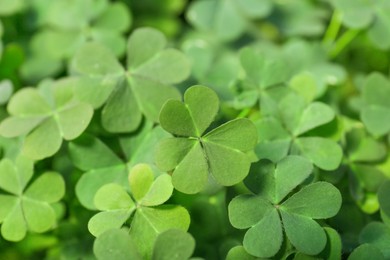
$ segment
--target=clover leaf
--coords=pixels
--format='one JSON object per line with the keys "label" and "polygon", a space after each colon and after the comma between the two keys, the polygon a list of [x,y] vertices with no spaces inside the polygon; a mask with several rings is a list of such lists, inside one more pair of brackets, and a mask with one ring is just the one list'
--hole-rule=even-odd
{"label": "clover leaf", "polygon": [[167,131],[177,137],[162,140],[158,145],[155,158],[157,166],[163,171],[173,171],[172,178],[173,184],[177,190],[186,193],[195,193],[201,191],[207,183],[209,173],[220,185],[230,186],[239,182],[247,175],[251,163],[249,156],[245,153],[252,150],[257,140],[256,129],[251,121],[243,118],[230,121],[206,133],[205,132],[214,119],[219,109],[219,99],[215,92],[205,86],[192,86],[184,93],[184,103],[177,100],[170,100],[165,103],[160,113],[160,124]]}
{"label": "clover leaf", "polygon": [[357,260],[374,259],[383,260],[385,259],[383,255],[379,249],[369,244],[363,244],[354,249],[354,251],[349,255],[348,260]]}
{"label": "clover leaf", "polygon": [[271,13],[273,5],[272,6],[272,1],[267,0],[259,1],[253,1],[247,0],[243,1],[235,0],[215,0],[211,1],[203,0],[193,1],[188,10],[186,16],[188,20],[193,26],[202,31],[206,31],[215,34],[220,39],[224,41],[230,41],[235,39],[238,37],[249,27],[252,20],[263,18],[267,16]]}
{"label": "clover leaf", "polygon": [[374,222],[371,222],[362,230],[360,235],[359,240],[362,244],[366,243],[373,246],[378,249],[383,254],[384,258],[384,259],[388,259],[390,256],[389,244],[390,242],[390,227],[382,223],[377,221],[372,221]]}
{"label": "clover leaf", "polygon": [[359,0],[355,1],[351,0],[333,0],[332,3],[336,9],[340,11],[343,24],[349,28],[354,29],[359,29],[368,28],[368,35],[373,44],[382,49],[386,49],[390,48],[390,31],[387,25],[390,21],[390,17],[389,13],[390,9],[390,4],[386,1],[371,1]]}
{"label": "clover leaf", "polygon": [[324,249],[327,241],[325,232],[322,227],[312,219],[325,219],[336,215],[341,206],[341,194],[332,184],[325,182],[312,183],[285,199],[288,194],[311,174],[313,168],[310,162],[302,156],[289,156],[277,163],[276,168],[268,167],[264,171],[262,167],[254,169],[260,171],[249,176],[248,182],[253,184],[247,187],[257,194],[246,194],[235,197],[229,204],[229,218],[232,225],[240,230],[249,228],[244,237],[243,246],[248,253],[258,257],[273,257],[280,249],[284,238],[283,229],[291,243],[298,251],[310,255],[316,255]]}
{"label": "clover leaf", "polygon": [[[143,259],[140,254],[134,241],[124,229],[110,229],[102,234],[95,240],[94,247],[94,252],[98,259],[115,259],[122,260],[126,259],[131,260],[141,260]],[[159,234],[153,247],[153,253],[151,259],[156,260],[178,260],[189,259],[195,247],[195,242],[191,235],[180,229],[170,229]]]}
{"label": "clover leaf", "polygon": [[365,125],[369,133],[373,134],[375,136],[382,136],[390,131],[389,114],[390,116],[390,106],[387,101],[390,96],[390,83],[388,79],[381,74],[373,72],[367,77],[364,85],[362,91],[363,105],[364,105],[360,115],[362,121]]}
{"label": "clover leaf", "polygon": [[[102,125],[107,131],[116,133],[134,131],[140,124],[143,116],[152,121],[157,121],[161,106],[169,99],[180,99],[180,93],[171,84],[179,83],[188,77],[190,70],[189,63],[182,53],[173,49],[164,49],[166,45],[166,40],[163,34],[152,28],[141,28],[134,31],[129,39],[127,48],[127,71],[123,68],[110,51],[97,43],[89,43],[85,45],[77,52],[72,64],[72,72],[87,78],[91,81],[90,87],[83,89],[82,85],[75,92],[81,92],[82,100],[92,103],[95,108],[100,106],[106,102],[102,112]],[[104,93],[98,100],[89,98],[97,95],[93,93]]]}
{"label": "clover leaf", "polygon": [[325,170],[335,170],[339,165],[342,158],[342,149],[335,141],[321,137],[315,136],[305,136],[308,132],[332,121],[335,117],[334,111],[327,105],[321,102],[317,102],[307,103],[304,98],[293,91],[288,90],[284,95],[277,103],[273,105],[268,115],[256,122],[260,139],[260,141],[255,150],[259,159],[269,159],[275,162],[280,160],[288,154],[300,154],[308,158],[318,167]]}
{"label": "clover leaf", "polygon": [[102,186],[97,192],[95,196],[94,201],[96,208],[102,212],[98,213],[91,218],[88,224],[88,229],[93,235],[98,237],[106,231],[115,228],[119,228],[123,226],[127,220],[131,217],[130,229],[129,233],[133,238],[142,255],[149,255],[154,242],[159,234],[169,229],[176,228],[186,231],[188,229],[190,220],[189,215],[186,209],[177,205],[162,205],[172,196],[173,188],[169,174],[163,174],[155,178],[151,168],[145,164],[137,164],[130,172],[128,176],[130,188],[132,196],[120,185],[113,183]]}
{"label": "clover leaf", "polygon": [[0,161],[0,189],[4,191],[0,196],[0,215],[1,233],[4,239],[11,241],[21,241],[26,235],[27,231],[41,233],[53,228],[56,222],[56,217],[55,212],[51,204],[58,201],[64,196],[65,190],[65,184],[61,175],[55,172],[46,172],[41,175],[30,184],[29,184],[33,175],[33,165],[32,161],[24,157],[18,157],[14,162],[9,159],[4,159]]}
{"label": "clover leaf", "polygon": [[126,136],[122,136],[119,141],[121,153],[125,155],[124,158],[116,154],[103,142],[94,136],[84,135],[69,144],[69,151],[71,159],[77,168],[86,171],[79,180],[76,186],[76,195],[83,206],[89,209],[96,209],[93,202],[94,197],[98,189],[104,185],[110,183],[116,183],[128,189],[129,189],[127,178],[128,173],[135,164],[142,163],[154,164],[154,148],[161,139],[170,136],[160,127],[153,127],[152,122],[146,122],[139,132]]}
{"label": "clover leaf", "polygon": [[24,88],[13,95],[8,104],[7,109],[10,116],[1,122],[0,127],[0,135],[10,138],[25,135],[27,135],[22,149],[23,154],[35,160],[42,159],[53,155],[59,150],[63,139],[68,140],[72,140],[78,137],[87,127],[93,115],[93,108],[88,104],[77,101],[73,94],[71,79],[63,79],[55,82],[44,82],[37,88]]}
{"label": "clover leaf", "polygon": [[383,183],[378,191],[378,199],[380,206],[380,208],[384,215],[390,217],[390,202],[388,198],[389,198],[390,194],[390,181],[387,181]]}
{"label": "clover leaf", "polygon": [[13,92],[13,85],[11,81],[9,80],[4,80],[0,82],[0,105],[2,105],[6,104],[10,97],[12,96]]}

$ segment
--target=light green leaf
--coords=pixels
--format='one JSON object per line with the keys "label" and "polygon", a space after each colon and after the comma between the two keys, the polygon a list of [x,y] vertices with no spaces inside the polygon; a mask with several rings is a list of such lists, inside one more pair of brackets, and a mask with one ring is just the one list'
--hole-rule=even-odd
{"label": "light green leaf", "polygon": [[4,239],[15,242],[22,240],[25,236],[27,231],[27,223],[26,223],[24,218],[23,217],[23,212],[21,206],[21,202],[19,199],[18,202],[9,213],[7,217],[5,218],[3,223],[1,227],[1,233]]}
{"label": "light green leaf", "polygon": [[17,196],[22,194],[25,187],[30,180],[33,175],[33,162],[25,157],[19,156],[15,161],[15,163],[8,159],[7,158],[0,161],[0,188],[1,188]]}
{"label": "light green leaf", "polygon": [[41,233],[53,228],[56,221],[55,211],[53,209],[49,204],[41,202],[35,199],[33,200],[26,197],[21,200],[22,211],[23,217],[29,230],[33,232]]}
{"label": "light green leaf", "polygon": [[180,229],[187,232],[190,222],[190,217],[186,209],[180,206],[166,205],[155,207],[155,208],[142,207],[137,210],[131,225],[130,233],[137,245],[143,258],[151,258],[153,246],[156,239],[159,234],[170,229]]}
{"label": "light green leaf", "polygon": [[113,53],[106,47],[98,43],[94,42],[88,42],[79,48],[74,57],[71,64],[71,69],[73,73],[78,74],[87,75],[91,77],[103,77],[103,79],[119,78],[124,74],[124,70],[121,65],[116,59]]}
{"label": "light green leaf", "polygon": [[59,201],[65,194],[65,183],[61,175],[55,172],[46,172],[40,176],[28,187],[24,194],[25,196],[35,200],[42,201],[49,203],[53,203]]}
{"label": "light green leaf", "polygon": [[116,210],[99,212],[90,219],[88,223],[88,229],[91,234],[96,237],[98,237],[105,232],[112,229],[117,229],[121,228],[131,215],[133,211],[133,208],[132,210],[126,209],[118,209]]}
{"label": "light green leaf", "polygon": [[243,243],[244,247],[249,253],[258,257],[272,257],[278,252],[281,247],[283,240],[283,232],[281,223],[278,212],[275,208],[273,210],[266,214],[262,220],[257,224],[248,230],[248,231],[245,235]]}
{"label": "light green leaf", "polygon": [[61,134],[65,140],[72,140],[78,137],[87,127],[92,118],[93,114],[93,109],[91,105],[84,103],[80,103],[58,113],[58,123],[60,128]]}
{"label": "light green leaf", "polygon": [[168,49],[161,51],[152,58],[132,71],[130,68],[130,72],[136,77],[146,78],[150,78],[155,81],[160,82],[164,84],[173,84],[178,83],[184,80],[189,76],[190,72],[190,65],[185,55],[178,51],[173,49]]}
{"label": "light green leaf", "polygon": [[31,88],[23,88],[23,89],[14,94],[8,104],[7,109],[10,114],[16,116],[26,116],[24,117],[33,116],[44,116],[49,114],[51,110],[50,106],[46,101],[39,93],[37,89]]}
{"label": "light green leaf", "polygon": [[[1,81],[0,82],[0,105],[2,105],[6,104],[10,97],[12,96],[13,92],[13,85],[11,81],[9,80],[3,80]],[[1,36],[1,32],[0,33]],[[0,26],[1,27],[1,24]],[[1,31],[1,29],[0,30]]]}
{"label": "light green leaf", "polygon": [[267,201],[260,196],[246,195],[239,195],[232,200],[229,204],[228,208],[229,214],[229,218],[230,222],[235,228],[242,229],[248,228],[254,226],[267,214],[272,210],[272,205]]}
{"label": "light green leaf", "polygon": [[164,203],[171,197],[173,190],[172,181],[171,176],[167,174],[164,174],[157,177],[144,197],[140,200],[140,204],[144,206],[155,206],[160,205]]}
{"label": "light green leaf", "polygon": [[385,134],[390,131],[390,109],[388,108],[373,105],[365,108],[362,110],[361,117],[362,121],[365,125],[366,126],[368,131],[375,136],[381,136]]}
{"label": "light green leaf", "polygon": [[341,238],[339,234],[335,229],[328,227],[324,227],[327,237],[327,244],[323,252],[321,252],[320,256],[328,260],[337,259],[341,259],[342,257],[342,243]]}
{"label": "light green leaf", "polygon": [[293,245],[300,251],[306,254],[315,255],[321,252],[325,248],[326,242],[326,235],[324,231],[320,225],[316,222],[308,217],[303,216],[289,213],[283,210],[280,211],[281,214],[285,232],[291,243]]}
{"label": "light green leaf", "polygon": [[333,120],[335,116],[335,114],[333,110],[328,106],[322,103],[318,102],[313,102],[315,103],[312,103],[304,110],[298,125],[295,132],[295,135],[299,135],[304,133],[312,129],[327,123]]}
{"label": "light green leaf", "polygon": [[132,18],[129,11],[127,7],[124,3],[116,2],[109,5],[96,21],[94,25],[100,29],[110,30],[111,31],[115,30],[117,32],[125,32],[130,27],[132,22]]}
{"label": "light green leaf", "polygon": [[152,170],[149,165],[145,164],[136,164],[131,170],[129,174],[129,181],[131,192],[134,198],[138,201],[139,201],[147,194],[153,183],[154,179],[154,175]]}
{"label": "light green leaf", "polygon": [[133,208],[135,205],[128,193],[124,189],[123,187],[114,183],[110,183],[112,184],[107,184],[100,188],[96,193],[94,199],[94,203],[97,209],[102,210],[110,210],[129,209]]}
{"label": "light green leaf", "polygon": [[177,229],[170,229],[160,234],[157,238],[154,247],[152,258],[154,260],[176,260],[189,259],[191,256],[195,248],[195,241],[193,237],[188,233],[184,232],[183,230]]}
{"label": "light green leaf", "polygon": [[279,203],[285,197],[296,187],[304,181],[312,173],[313,169],[313,165],[308,160],[303,157],[297,156],[287,156],[282,160],[278,163],[275,172],[275,203]]}
{"label": "light green leaf", "polygon": [[173,170],[185,157],[197,144],[197,142],[193,140],[189,140],[185,138],[168,138],[162,140],[158,145],[156,149],[155,161],[158,167],[162,170],[166,171]]}
{"label": "light green leaf", "polygon": [[118,158],[114,152],[109,149],[104,143],[95,137],[88,135],[84,134],[79,138],[69,143],[68,148],[71,159],[74,165],[82,170],[90,170],[98,168],[108,167],[122,164],[122,161]]}
{"label": "light green leaf", "polygon": [[23,118],[11,116],[3,120],[0,124],[0,134],[5,137],[8,138],[13,138],[18,136],[27,134],[28,133],[41,123],[44,119],[44,117]]}
{"label": "light green leaf", "polygon": [[293,195],[284,202],[280,207],[287,212],[301,215],[315,219],[324,219],[332,217],[336,215],[340,208],[342,203],[342,198],[340,193],[338,189],[331,184],[327,182],[316,182],[305,187],[298,192]]}
{"label": "light green leaf", "polygon": [[122,229],[110,229],[103,233],[98,237],[95,240],[93,247],[93,251],[98,260],[114,259],[119,260],[140,260],[142,259],[133,241],[126,230]]}
{"label": "light green leaf", "polygon": [[296,139],[296,143],[298,146],[303,156],[307,157],[309,159],[318,167],[324,170],[334,170],[340,165],[341,161],[343,155],[342,150],[338,144],[332,140],[327,139],[319,137],[301,137]]}
{"label": "light green leaf", "polygon": [[44,158],[49,157],[55,154],[59,150],[62,143],[62,139],[59,128],[57,124],[53,118],[47,119],[30,133],[26,138],[24,144],[23,148],[22,153],[28,157],[35,160],[40,160]]}
{"label": "light green leaf", "polygon": [[232,248],[231,248],[228,253],[226,257],[226,260],[256,260],[257,258],[251,255],[247,252],[246,251],[243,246],[236,246]]}
{"label": "light green leaf", "polygon": [[102,111],[102,125],[107,131],[115,133],[128,132],[135,130],[139,125],[142,119],[142,115],[138,105],[134,94],[129,87],[127,82],[124,80],[119,83],[119,84],[108,99],[106,104]]}
{"label": "light green leaf", "polygon": [[137,28],[130,37],[128,43],[128,47],[127,54],[128,52],[127,61],[127,66],[132,69],[132,68],[136,68],[152,58],[158,53],[165,48],[166,43],[166,39],[164,35],[159,31],[155,29],[149,28]]}
{"label": "light green leaf", "polygon": [[17,198],[14,196],[9,195],[5,195],[1,194],[0,197],[0,205],[2,205],[0,208],[0,223],[2,223],[10,212],[16,207],[19,202],[18,198]]}

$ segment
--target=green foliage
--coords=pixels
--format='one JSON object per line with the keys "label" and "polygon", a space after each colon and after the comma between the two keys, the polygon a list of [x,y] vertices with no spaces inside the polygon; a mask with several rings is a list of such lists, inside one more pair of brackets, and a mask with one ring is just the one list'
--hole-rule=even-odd
{"label": "green foliage", "polygon": [[4,238],[10,241],[20,241],[25,237],[27,231],[41,233],[53,228],[56,223],[56,214],[51,204],[57,202],[64,196],[65,190],[65,186],[64,181],[61,175],[55,172],[45,172],[36,179],[27,187],[33,176],[33,162],[25,157],[18,157],[14,162],[9,159],[4,159],[0,161],[0,189],[6,193],[0,195],[1,207],[0,215],[1,233]]}
{"label": "green foliage", "polygon": [[0,259],[132,259],[136,260],[267,259],[313,260],[364,259],[390,259],[390,117],[390,5],[388,0],[191,0],[55,0],[0,0]]}
{"label": "green foliage", "polygon": [[193,86],[186,91],[183,102],[171,100],[163,105],[160,115],[160,123],[163,128],[175,136],[174,138],[166,139],[159,144],[156,154],[156,162],[162,171],[173,171],[172,178],[173,184],[177,190],[186,193],[197,193],[204,188],[208,180],[208,176],[210,173],[217,183],[226,186],[234,185],[244,179],[248,172],[251,163],[250,158],[246,153],[252,150],[257,140],[256,130],[252,122],[246,119],[238,119],[230,121],[204,134],[205,130],[209,127],[218,111],[219,103],[217,95],[211,90],[202,86]]}

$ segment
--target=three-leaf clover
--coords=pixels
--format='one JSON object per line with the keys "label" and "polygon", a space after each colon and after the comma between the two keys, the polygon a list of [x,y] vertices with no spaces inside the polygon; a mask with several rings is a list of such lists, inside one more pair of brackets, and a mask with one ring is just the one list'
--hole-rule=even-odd
{"label": "three-leaf clover", "polygon": [[98,237],[106,231],[115,228],[121,228],[131,216],[130,230],[129,233],[133,238],[142,255],[150,255],[155,240],[159,234],[169,229],[176,228],[186,231],[189,227],[190,219],[189,215],[186,209],[177,205],[162,205],[172,196],[173,188],[169,174],[163,174],[155,177],[151,168],[145,164],[137,164],[130,172],[128,176],[131,191],[131,195],[120,185],[113,183],[102,186],[95,195],[94,202],[97,209],[102,211],[91,218],[88,224],[88,229],[93,235]]}
{"label": "three-leaf clover", "polygon": [[304,135],[316,128],[332,121],[335,117],[334,111],[327,105],[321,102],[317,102],[307,103],[304,98],[293,91],[288,90],[284,97],[277,101],[277,105],[272,105],[268,117],[267,115],[255,123],[259,132],[260,141],[255,150],[257,155],[261,159],[269,159],[275,162],[280,160],[288,154],[300,154],[308,158],[318,167],[325,170],[335,170],[339,165],[343,155],[341,147],[333,140],[317,136],[306,136]]}
{"label": "three-leaf clover", "polygon": [[30,184],[29,183],[33,175],[33,162],[25,157],[18,157],[14,162],[9,159],[4,159],[0,161],[0,187],[5,193],[0,194],[0,213],[1,233],[6,240],[13,241],[19,241],[23,239],[28,231],[39,233],[47,231],[55,226],[56,220],[56,215],[54,210],[50,204],[58,201],[64,196],[65,190],[65,184],[61,175],[54,172],[46,172],[41,175]]}
{"label": "three-leaf clover", "polygon": [[240,36],[246,29],[250,27],[251,20],[263,18],[270,14],[273,6],[272,1],[266,0],[256,1],[224,0],[214,0],[210,1],[206,0],[200,0],[192,2],[186,14],[187,18],[192,25],[200,30],[210,32],[216,35],[220,40],[227,41],[233,40]]}
{"label": "three-leaf clover", "polygon": [[284,238],[283,229],[291,243],[297,250],[305,254],[314,255],[319,253],[324,249],[327,240],[325,232],[321,226],[312,219],[325,219],[336,215],[341,205],[341,194],[332,184],[325,182],[318,182],[307,185],[291,196],[286,198],[287,195],[310,175],[313,169],[312,165],[305,157],[295,156],[288,156],[279,162],[275,168],[269,166],[267,171],[259,167],[260,171],[253,175],[252,185],[248,186],[256,195],[252,194],[239,195],[229,203],[229,216],[231,224],[236,228],[243,229],[249,228],[245,235],[243,243],[244,248],[251,254],[258,257],[272,257],[279,251]]}
{"label": "three-leaf clover", "polygon": [[388,101],[390,97],[390,80],[381,74],[374,72],[367,77],[364,85],[362,91],[363,107],[360,115],[362,121],[366,127],[369,133],[373,135],[378,137],[384,135],[390,131],[390,105]]}
{"label": "three-leaf clover", "polygon": [[155,29],[147,28],[142,28],[134,31],[129,39],[127,47],[127,70],[124,69],[109,49],[96,43],[89,43],[85,45],[77,52],[72,64],[72,72],[85,77],[83,83],[76,91],[79,95],[80,99],[90,103],[96,108],[106,103],[102,111],[102,125],[107,131],[117,133],[134,131],[140,124],[143,116],[152,121],[157,121],[161,106],[169,99],[180,99],[180,92],[170,85],[178,83],[189,77],[190,67],[187,58],[179,51],[172,49],[164,49],[167,43],[164,35]]}
{"label": "three-leaf clover", "polygon": [[121,152],[125,156],[123,158],[112,151],[109,146],[94,136],[86,135],[81,136],[80,138],[69,143],[69,153],[72,161],[76,167],[86,172],[81,177],[77,183],[76,188],[76,194],[81,204],[88,209],[95,209],[93,200],[97,190],[104,185],[110,183],[116,183],[128,189],[127,175],[130,169],[135,165],[139,163],[143,163],[154,164],[154,148],[160,140],[171,136],[158,126],[154,128],[152,122],[146,122],[142,128],[137,133],[126,136],[122,136],[119,140]]}
{"label": "three-leaf clover", "polygon": [[208,181],[209,173],[220,185],[229,186],[236,184],[245,178],[249,170],[251,162],[249,157],[246,153],[251,151],[257,142],[256,128],[250,120],[242,118],[230,121],[206,133],[205,132],[214,119],[219,109],[219,99],[215,92],[205,86],[192,86],[184,93],[184,103],[177,100],[171,100],[165,103],[160,114],[160,123],[163,128],[175,136],[160,142],[156,152],[156,164],[163,171],[173,171],[172,178],[173,184],[176,189],[185,193],[195,193],[201,191]]}
{"label": "three-leaf clover", "polygon": [[71,79],[64,79],[54,82],[46,81],[42,82],[38,88],[34,88],[30,87],[22,89],[12,96],[8,104],[7,109],[10,116],[1,122],[0,127],[0,135],[10,138],[25,135],[27,135],[23,144],[22,153],[32,159],[39,160],[53,155],[60,149],[63,139],[68,140],[72,140],[78,137],[87,127],[93,115],[93,108],[89,104],[78,101],[74,96]]}

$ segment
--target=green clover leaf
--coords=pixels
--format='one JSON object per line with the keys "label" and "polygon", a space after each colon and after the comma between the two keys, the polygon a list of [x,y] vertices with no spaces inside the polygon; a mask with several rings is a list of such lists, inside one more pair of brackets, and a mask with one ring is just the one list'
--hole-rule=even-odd
{"label": "green clover leaf", "polygon": [[367,77],[364,85],[362,91],[362,96],[364,105],[360,115],[362,121],[367,128],[368,132],[375,136],[382,136],[390,131],[389,115],[390,117],[390,106],[387,101],[390,96],[390,83],[388,79],[381,74],[377,73],[372,73]]}
{"label": "green clover leaf", "polygon": [[239,195],[229,203],[229,218],[232,225],[239,229],[249,229],[245,234],[243,245],[247,252],[258,257],[272,257],[279,251],[283,241],[283,229],[291,243],[298,251],[310,255],[316,255],[324,249],[327,241],[326,234],[322,227],[312,219],[325,219],[336,215],[341,206],[341,194],[332,184],[325,182],[312,183],[285,199],[288,194],[311,174],[313,168],[310,162],[303,157],[295,156],[288,156],[277,164],[276,168],[271,167],[259,168],[260,172],[255,173],[248,176],[248,182],[253,186],[248,186],[256,195],[251,194]]}
{"label": "green clover leaf", "polygon": [[[138,251],[137,245],[129,234],[123,229],[110,229],[102,234],[95,240],[94,247],[94,252],[98,259],[139,260],[143,259]],[[158,260],[178,260],[189,259],[194,250],[195,242],[191,235],[180,229],[170,229],[159,234],[154,244],[152,257],[149,259]]]}
{"label": "green clover leaf", "polygon": [[288,90],[277,104],[273,104],[273,110],[268,115],[256,122],[260,139],[260,141],[255,150],[257,155],[261,159],[269,159],[275,162],[279,161],[288,154],[300,154],[308,158],[318,167],[325,170],[334,170],[340,165],[342,157],[342,149],[335,141],[321,137],[315,136],[307,136],[306,134],[311,131],[334,120],[335,114],[333,110],[327,105],[317,101],[307,104],[304,98],[292,90]]}
{"label": "green clover leaf", "polygon": [[361,231],[359,239],[360,243],[364,244],[365,243],[369,244],[378,249],[383,254],[384,258],[384,259],[388,259],[390,256],[390,250],[388,244],[389,246],[390,240],[390,227],[382,223],[377,221],[372,221],[374,222],[371,222]]}
{"label": "green clover leaf", "polygon": [[381,210],[384,215],[390,217],[390,202],[388,198],[389,198],[390,194],[390,181],[387,181],[383,183],[378,191],[378,198]]}
{"label": "green clover leaf", "polygon": [[350,255],[348,258],[348,260],[357,260],[374,259],[383,260],[385,259],[381,251],[376,247],[369,244],[363,244],[354,249],[354,250]]}
{"label": "green clover leaf", "polygon": [[250,157],[245,153],[252,150],[257,141],[256,130],[252,122],[247,119],[238,119],[230,121],[204,134],[206,130],[212,122],[219,109],[219,99],[213,90],[203,86],[193,86],[186,91],[184,97],[184,103],[177,100],[169,100],[163,107],[160,113],[160,124],[167,131],[176,136],[162,141],[157,148],[156,155],[156,163],[161,170],[168,171],[173,171],[172,180],[176,189],[186,193],[195,193],[201,191],[207,183],[209,173],[220,185],[230,186],[239,182],[247,175],[250,165]]}
{"label": "green clover leaf", "polygon": [[65,195],[65,184],[61,175],[54,172],[46,172],[41,175],[27,187],[33,175],[33,164],[31,160],[23,157],[18,157],[14,162],[9,159],[4,159],[0,161],[0,188],[6,193],[0,194],[0,205],[1,203],[0,213],[1,233],[4,239],[11,241],[21,241],[26,235],[27,231],[38,233],[46,232],[54,226],[56,222],[56,217],[55,212],[51,204],[60,200]]}
{"label": "green clover leaf", "polygon": [[9,138],[25,135],[27,135],[23,146],[22,153],[32,159],[37,160],[52,156],[59,150],[63,139],[68,140],[72,140],[78,137],[87,127],[92,117],[93,113],[92,107],[88,104],[80,102],[74,98],[72,86],[72,79],[64,79],[54,82],[44,82],[37,88],[24,88],[16,93],[10,100],[7,107],[8,113],[11,115],[0,123],[0,134]]}
{"label": "green clover leaf", "polygon": [[2,80],[0,83],[0,105],[2,105],[6,104],[11,96],[12,96],[13,92],[13,85],[11,81],[9,80]]}
{"label": "green clover leaf", "polygon": [[69,151],[72,162],[81,170],[86,171],[79,180],[76,186],[76,195],[83,206],[89,209],[95,209],[93,201],[97,190],[104,185],[110,183],[116,183],[128,189],[130,188],[128,184],[127,177],[129,171],[135,165],[139,163],[145,163],[154,164],[154,151],[153,149],[160,140],[170,136],[160,127],[153,127],[152,122],[146,122],[139,132],[126,136],[120,138],[121,151],[125,156],[125,158],[120,157],[111,150],[107,145],[97,138],[89,135],[84,135],[69,144]]}
{"label": "green clover leaf", "polygon": [[155,178],[151,168],[145,164],[138,164],[129,172],[129,184],[132,192],[132,196],[120,185],[113,183],[102,186],[97,192],[94,199],[95,206],[98,210],[102,211],[91,218],[88,224],[88,229],[94,236],[98,237],[106,231],[115,228],[117,229],[123,226],[128,219],[132,217],[130,233],[140,251],[141,255],[150,255],[154,242],[159,234],[169,229],[176,228],[186,231],[188,229],[190,221],[189,215],[186,209],[180,206],[174,205],[162,205],[172,196],[173,188],[170,175],[163,174]]}
{"label": "green clover leaf", "polygon": [[188,20],[193,26],[202,31],[206,31],[215,34],[216,37],[224,41],[230,41],[237,38],[248,28],[251,21],[252,20],[266,17],[272,12],[272,2],[268,0],[261,1],[245,0],[244,1],[232,0],[223,1],[217,0],[213,1],[199,0],[192,3],[189,8],[186,15]]}
{"label": "green clover leaf", "polygon": [[[83,100],[92,104],[96,108],[106,102],[102,112],[102,125],[107,131],[116,133],[134,131],[140,124],[143,116],[152,121],[157,121],[161,106],[169,99],[180,99],[180,94],[171,84],[179,83],[188,77],[190,70],[189,63],[182,53],[173,49],[165,49],[166,41],[164,35],[155,29],[147,28],[142,28],[134,31],[128,40],[127,63],[127,71],[123,68],[109,50],[96,43],[89,43],[85,45],[77,52],[72,64],[72,71],[77,74],[88,78],[91,82],[89,87],[84,89],[82,85],[75,90]],[[94,92],[103,93],[96,99]]]}

